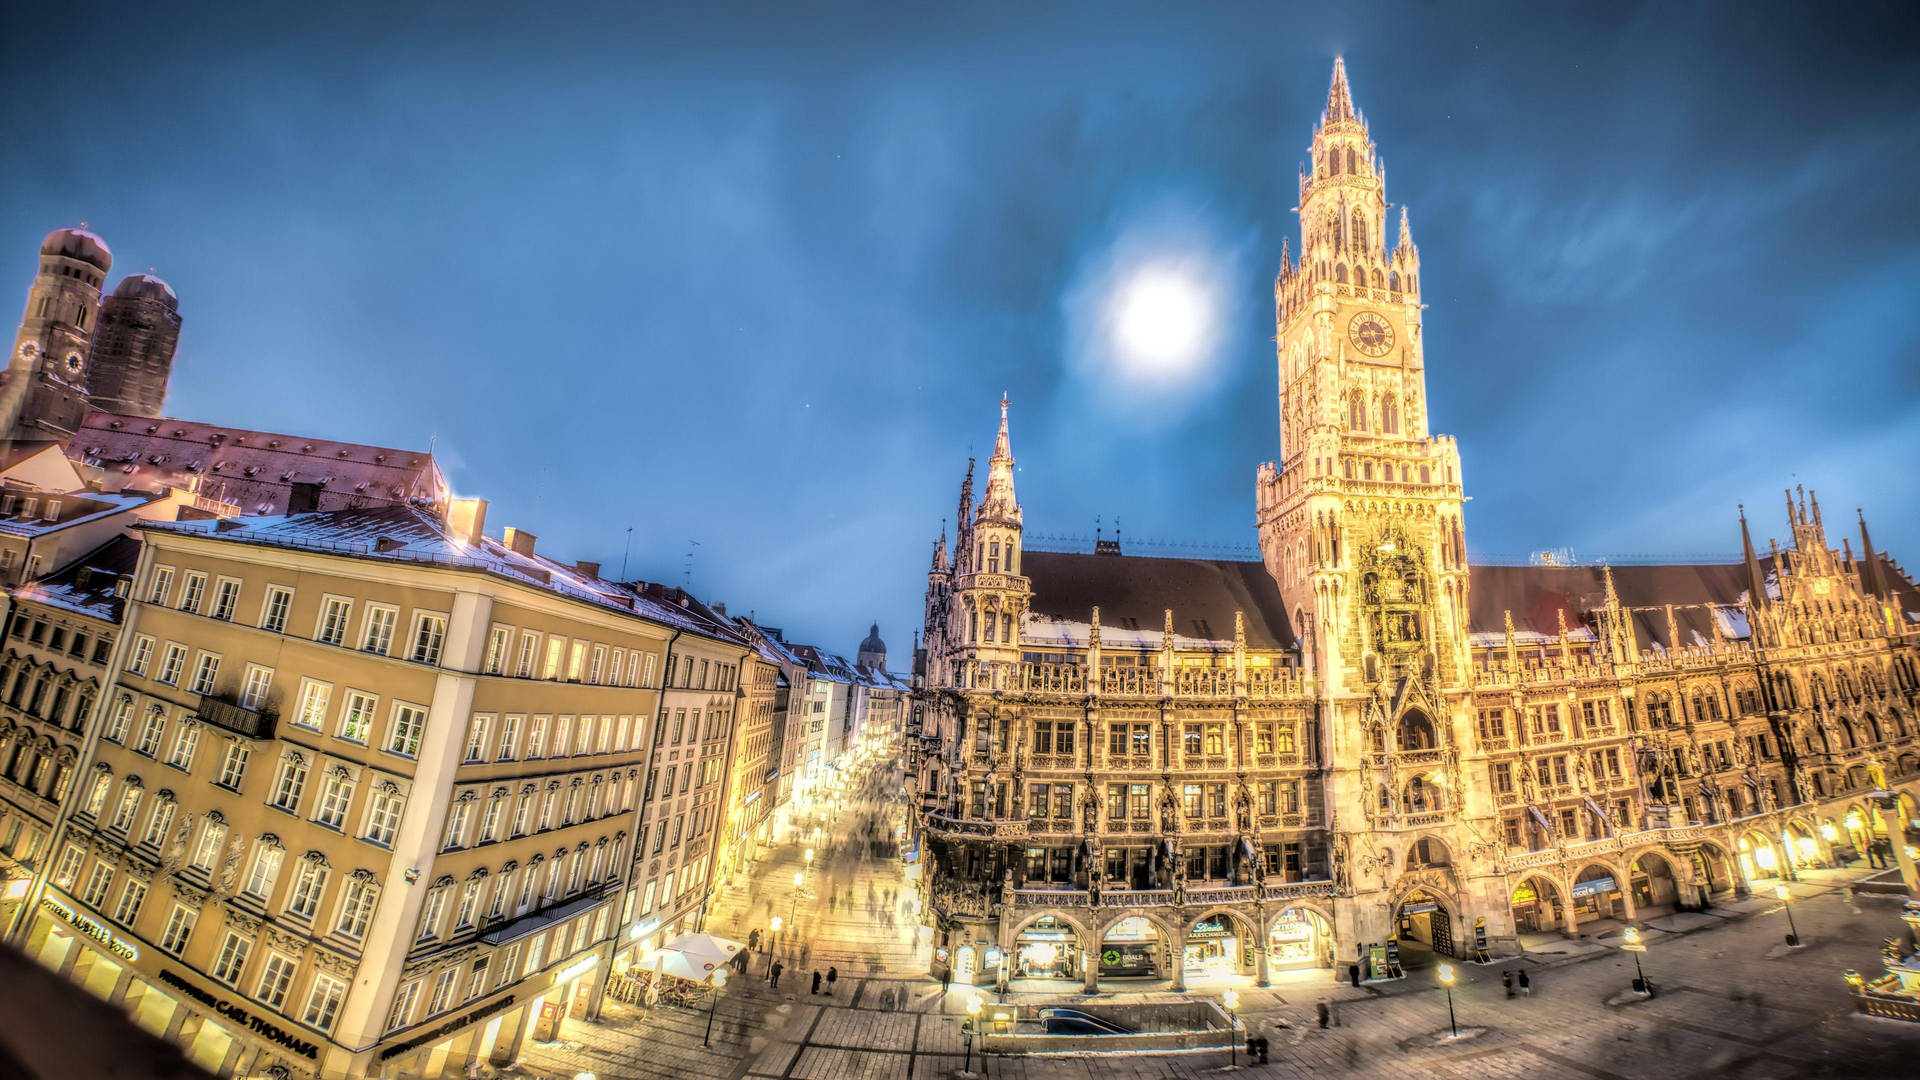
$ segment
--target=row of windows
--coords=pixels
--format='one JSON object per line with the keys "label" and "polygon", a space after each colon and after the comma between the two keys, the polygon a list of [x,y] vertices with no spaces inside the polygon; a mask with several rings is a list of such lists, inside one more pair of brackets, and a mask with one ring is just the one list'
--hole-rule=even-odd
{"label": "row of windows", "polygon": [[0,669],[0,685],[4,685],[7,705],[34,719],[57,725],[71,731],[79,732],[89,719],[94,699],[91,691],[77,688],[78,682],[51,666],[37,667],[30,661],[21,661],[17,666],[11,663]]}
{"label": "row of windows", "polygon": [[77,660],[88,659],[91,646],[91,663],[105,664],[110,656],[113,639],[110,635],[102,634],[95,636],[83,630],[71,630],[58,624],[31,617],[23,611],[15,613],[10,622],[9,637],[35,645],[44,645],[51,651],[65,651],[67,655]]}
{"label": "row of windows", "polygon": [[[471,717],[462,761],[472,764],[617,753],[638,750],[643,745],[645,717],[630,715],[557,715],[495,714],[487,713]],[[308,716],[307,704],[315,704],[312,726],[317,729],[323,722],[330,685],[309,681],[302,690],[302,708],[295,711],[298,717]]]}
{"label": "row of windows", "polygon": [[449,850],[486,844],[566,827],[632,811],[638,775],[604,777],[596,775],[584,781],[577,777],[566,785],[564,797],[560,780],[549,780],[543,792],[537,792],[532,784],[525,785],[516,796],[509,796],[503,788],[486,797],[484,808],[476,814],[475,807],[481,801],[476,795],[455,801],[449,812],[442,849]]}
{"label": "row of windows", "polygon": [[447,878],[435,883],[428,893],[415,934],[416,943],[458,938],[478,930],[481,926],[513,918],[618,877],[625,842],[603,839],[592,848],[583,843],[573,850],[552,857],[536,856],[524,867],[510,862],[496,873],[479,870],[457,885]]}
{"label": "row of windows", "polygon": [[439,1014],[540,971],[550,957],[556,960],[580,951],[605,937],[612,909],[606,906],[596,913],[581,916],[533,936],[525,945],[525,958],[522,964],[522,944],[517,942],[480,959],[449,964],[432,975],[404,983],[397,992],[387,1020],[386,1031],[390,1033]]}

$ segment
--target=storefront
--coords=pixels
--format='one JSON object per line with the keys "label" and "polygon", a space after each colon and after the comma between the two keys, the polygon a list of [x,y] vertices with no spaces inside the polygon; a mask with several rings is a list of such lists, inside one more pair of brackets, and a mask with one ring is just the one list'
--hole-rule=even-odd
{"label": "storefront", "polygon": [[1157,931],[1145,917],[1131,916],[1121,920],[1111,928],[1102,942],[1099,971],[1100,977],[1154,977],[1160,975],[1164,948]]}
{"label": "storefront", "polygon": [[1333,959],[1332,938],[1326,922],[1316,911],[1295,908],[1282,911],[1274,922],[1269,937],[1269,968],[1273,971],[1301,970],[1319,967],[1330,967]]}
{"label": "storefront", "polygon": [[1572,895],[1575,912],[1581,920],[1619,918],[1624,914],[1619,905],[1619,891],[1615,878],[1603,872],[1593,872],[1591,876],[1584,876],[1573,884]]}
{"label": "storefront", "polygon": [[1081,976],[1080,948],[1077,934],[1072,927],[1050,916],[1045,916],[1026,928],[1017,938],[1012,976],[1016,978],[1047,978],[1077,981]]}
{"label": "storefront", "polygon": [[1253,957],[1242,953],[1251,951],[1251,943],[1235,933],[1235,925],[1230,916],[1214,915],[1199,921],[1188,932],[1183,957],[1183,969],[1188,976],[1225,976],[1237,974],[1251,966]]}

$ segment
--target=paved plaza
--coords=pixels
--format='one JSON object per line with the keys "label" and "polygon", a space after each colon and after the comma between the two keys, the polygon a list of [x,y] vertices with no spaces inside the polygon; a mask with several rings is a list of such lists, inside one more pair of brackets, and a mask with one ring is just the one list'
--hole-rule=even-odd
{"label": "paved plaza", "polygon": [[[1778,899],[1756,897],[1704,913],[1683,913],[1650,920],[1643,963],[1660,992],[1649,1001],[1627,992],[1635,970],[1615,931],[1575,941],[1549,937],[1531,942],[1528,956],[1487,967],[1459,964],[1454,1003],[1462,1038],[1448,1037],[1447,1002],[1431,970],[1356,989],[1319,972],[1287,974],[1265,989],[1238,982],[1241,1019],[1272,1044],[1269,1064],[1238,1067],[1260,1076],[1496,1078],[1586,1077],[1644,1080],[1701,1076],[1775,1078],[1857,1075],[1870,1068],[1908,1075],[1920,1051],[1920,1030],[1853,1014],[1840,973],[1848,968],[1877,973],[1881,940],[1901,932],[1895,898],[1849,891],[1860,871],[1824,871],[1792,885],[1801,949],[1785,947],[1786,916]],[[785,967],[777,990],[764,980],[768,956],[756,956],[750,974],[728,986],[714,1009],[710,1047],[706,1011],[669,1006],[640,1009],[610,1001],[599,1023],[569,1022],[560,1043],[529,1046],[520,1065],[499,1075],[618,1080],[927,1080],[954,1076],[968,1062],[958,1023],[972,990],[942,990],[931,978],[899,859],[868,854],[866,827],[884,837],[900,810],[881,795],[886,777],[870,772],[851,783],[836,821],[829,810],[818,833],[769,851],[718,900],[707,930],[738,939],[781,918],[772,953]],[[1197,1076],[1229,1070],[1227,1053],[972,1057],[971,1070],[1007,1080],[1116,1080]],[[1085,1000],[1045,984],[1019,983],[1007,1000]],[[1503,970],[1528,971],[1532,994],[1509,999],[1501,984]],[[1164,996],[1166,987],[1147,984],[1135,992],[1099,994],[1101,1001]],[[1330,1002],[1334,1026],[1318,1028],[1316,1005]],[[839,976],[829,997],[823,977],[830,966]],[[823,973],[822,993],[810,992],[815,970]],[[808,841],[817,853],[811,866],[801,856]],[[808,884],[795,895],[796,871]]]}

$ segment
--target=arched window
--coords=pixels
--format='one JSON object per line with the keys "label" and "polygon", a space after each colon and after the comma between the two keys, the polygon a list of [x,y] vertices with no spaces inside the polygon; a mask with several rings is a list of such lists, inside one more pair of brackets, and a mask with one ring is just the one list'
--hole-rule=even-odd
{"label": "arched window", "polygon": [[1400,287],[1399,276],[1397,272],[1390,272],[1388,276],[1388,288],[1393,291],[1399,291]]}
{"label": "arched window", "polygon": [[1346,166],[1345,171],[1350,174],[1357,174],[1357,158],[1354,149],[1348,148],[1346,151]]}
{"label": "arched window", "polygon": [[1352,215],[1352,237],[1353,245],[1356,251],[1371,250],[1370,235],[1367,228],[1366,218],[1357,208]]}
{"label": "arched window", "polygon": [[1350,408],[1349,425],[1351,430],[1358,431],[1363,431],[1367,430],[1365,401],[1363,394],[1357,391],[1350,396]]}
{"label": "arched window", "polygon": [[1394,395],[1390,394],[1385,397],[1383,404],[1382,433],[1390,435],[1398,434],[1399,426],[1399,417],[1397,401]]}
{"label": "arched window", "polygon": [[1380,270],[1376,268],[1372,272],[1372,284],[1375,289],[1379,289],[1383,287],[1383,278]]}
{"label": "arched window", "polygon": [[1348,277],[1347,268],[1344,262],[1336,265],[1335,276],[1336,282],[1343,285],[1348,283]]}
{"label": "arched window", "polygon": [[1329,215],[1327,226],[1327,231],[1335,251],[1344,251],[1344,238],[1339,215]]}
{"label": "arched window", "polygon": [[1369,480],[1373,479],[1373,465],[1371,461],[1363,462],[1362,469],[1362,479]]}

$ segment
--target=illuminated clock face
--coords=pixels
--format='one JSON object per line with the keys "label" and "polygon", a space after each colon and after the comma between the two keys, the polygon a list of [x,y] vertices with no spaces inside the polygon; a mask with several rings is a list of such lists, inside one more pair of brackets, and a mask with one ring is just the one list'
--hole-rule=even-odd
{"label": "illuminated clock face", "polygon": [[28,341],[21,344],[18,351],[20,356],[25,360],[31,361],[39,354],[39,348],[38,343],[33,341]]}
{"label": "illuminated clock face", "polygon": [[1354,317],[1350,325],[1350,339],[1355,347],[1366,355],[1377,357],[1385,354],[1391,349],[1394,339],[1392,327],[1385,318],[1374,312],[1362,312]]}
{"label": "illuminated clock face", "polygon": [[68,371],[73,374],[78,374],[81,370],[83,366],[83,360],[81,356],[78,352],[70,352],[65,360],[65,365]]}

